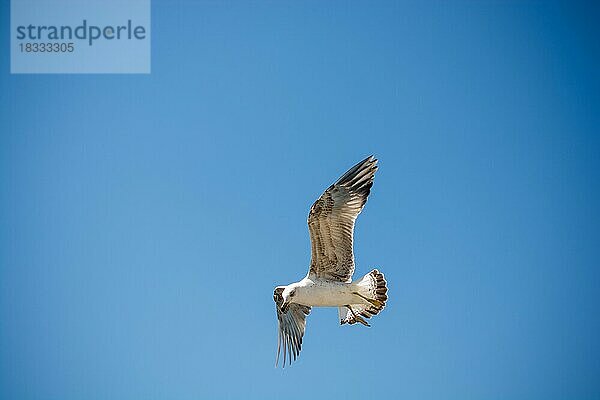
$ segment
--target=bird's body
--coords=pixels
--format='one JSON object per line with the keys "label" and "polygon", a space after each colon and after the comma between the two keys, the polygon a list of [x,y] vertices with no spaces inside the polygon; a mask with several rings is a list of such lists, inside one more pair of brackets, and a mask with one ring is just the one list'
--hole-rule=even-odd
{"label": "bird's body", "polygon": [[312,307],[338,307],[340,323],[369,325],[366,320],[382,311],[387,300],[387,284],[383,275],[376,268],[357,281],[352,280],[354,269],[353,238],[354,222],[366,203],[377,167],[377,160],[370,156],[353,167],[327,189],[311,207],[308,219],[308,223],[311,242],[311,261],[308,274],[304,279],[286,286],[275,287],[274,294],[279,325],[279,341],[277,360],[283,348],[283,366],[286,362],[286,355],[295,360],[300,351],[306,324],[306,318]]}
{"label": "bird's body", "polygon": [[317,278],[311,278],[308,276],[300,281],[286,286],[295,290],[294,302],[303,305],[313,307],[340,307],[349,304],[358,304],[366,302],[356,294],[359,289],[355,283],[348,283],[331,281]]}

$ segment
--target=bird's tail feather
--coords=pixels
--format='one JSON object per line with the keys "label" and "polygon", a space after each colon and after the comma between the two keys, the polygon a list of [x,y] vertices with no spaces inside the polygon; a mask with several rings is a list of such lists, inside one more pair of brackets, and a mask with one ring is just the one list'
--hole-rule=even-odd
{"label": "bird's tail feather", "polygon": [[364,318],[369,318],[380,313],[384,309],[387,299],[387,283],[383,274],[376,269],[374,269],[354,284],[357,290],[356,294],[364,299],[367,304],[363,303],[339,307],[340,324],[354,324],[358,322],[369,327],[369,325]]}

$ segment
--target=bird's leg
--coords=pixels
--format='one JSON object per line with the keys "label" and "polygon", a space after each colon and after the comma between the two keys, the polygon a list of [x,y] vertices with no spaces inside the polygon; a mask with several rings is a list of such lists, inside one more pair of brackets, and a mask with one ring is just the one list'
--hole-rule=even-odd
{"label": "bird's leg", "polygon": [[353,294],[357,295],[366,301],[370,303],[377,308],[381,308],[383,306],[383,302],[382,302],[379,300],[375,299],[371,299],[364,296],[357,292],[353,292]]}
{"label": "bird's leg", "polygon": [[364,325],[368,327],[370,327],[370,325],[365,321],[367,320],[363,319],[360,315],[357,315],[351,307],[350,305],[348,305],[344,306],[348,308],[355,319],[355,320]]}

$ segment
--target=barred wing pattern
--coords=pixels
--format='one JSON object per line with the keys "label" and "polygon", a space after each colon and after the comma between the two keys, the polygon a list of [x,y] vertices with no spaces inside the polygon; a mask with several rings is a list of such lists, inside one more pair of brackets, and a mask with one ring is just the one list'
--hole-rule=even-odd
{"label": "barred wing pattern", "polygon": [[309,275],[322,279],[346,282],[351,282],[355,267],[353,251],[353,233],[355,221],[365,204],[373,184],[374,175],[377,169],[377,160],[372,155],[350,169],[336,182],[328,188],[312,206],[308,218],[308,224],[311,241],[311,250],[312,254]]}
{"label": "barred wing pattern", "polygon": [[282,293],[285,287],[276,287],[274,294],[274,300],[276,304],[278,323],[278,345],[276,363],[276,367],[278,363],[281,351],[283,350],[283,367],[285,367],[287,358],[288,364],[291,364],[293,355],[293,360],[295,361],[300,352],[306,325],[306,318],[310,313],[311,307],[293,303],[290,304],[286,312],[282,311],[283,300]]}

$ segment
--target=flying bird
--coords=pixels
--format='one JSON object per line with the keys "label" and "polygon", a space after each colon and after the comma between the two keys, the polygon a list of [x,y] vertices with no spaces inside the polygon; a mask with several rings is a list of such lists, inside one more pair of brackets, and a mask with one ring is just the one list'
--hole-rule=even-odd
{"label": "flying bird", "polygon": [[283,352],[283,367],[297,358],[300,352],[306,325],[306,319],[313,307],[338,307],[340,324],[360,324],[370,326],[366,320],[382,311],[387,300],[387,284],[383,274],[375,269],[356,281],[352,280],[355,267],[353,251],[353,235],[355,220],[364,207],[373,184],[374,175],[378,168],[376,159],[371,155],[350,169],[328,188],[312,206],[308,216],[308,224],[311,243],[311,261],[307,276],[301,280],[285,286],[277,286],[274,291],[278,323],[278,344],[276,364],[278,364],[281,352]]}

